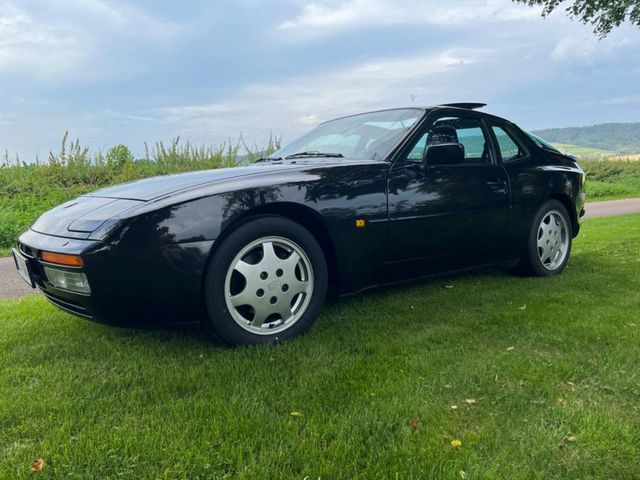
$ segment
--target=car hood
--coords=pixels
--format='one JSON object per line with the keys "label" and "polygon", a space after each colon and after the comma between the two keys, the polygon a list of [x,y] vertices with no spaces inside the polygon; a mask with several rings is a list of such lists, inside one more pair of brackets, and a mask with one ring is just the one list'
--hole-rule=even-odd
{"label": "car hood", "polygon": [[295,161],[272,162],[240,167],[218,169],[160,176],[131,182],[101,189],[60,205],[46,212],[31,226],[31,230],[45,234],[63,237],[85,239],[115,216],[153,200],[216,182],[221,182],[239,177],[245,177],[273,172],[277,173],[302,168],[303,166],[333,163],[345,163],[344,158],[336,161]]}
{"label": "car hood", "polygon": [[153,200],[158,198],[192,188],[215,182],[219,182],[233,178],[295,168],[291,163],[283,164],[263,164],[229,168],[224,168],[153,177],[122,184],[98,190],[87,195],[93,197],[147,201]]}
{"label": "car hood", "polygon": [[33,231],[50,235],[75,238],[88,238],[90,234],[112,217],[144,202],[138,200],[106,198],[82,196],[74,200],[67,202],[52,209],[41,215],[31,227]]}

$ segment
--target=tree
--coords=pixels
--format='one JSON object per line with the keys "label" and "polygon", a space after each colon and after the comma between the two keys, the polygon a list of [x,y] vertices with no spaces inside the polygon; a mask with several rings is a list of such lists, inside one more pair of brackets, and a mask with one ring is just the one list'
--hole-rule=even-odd
{"label": "tree", "polygon": [[[613,28],[617,27],[627,19],[634,25],[640,26],[640,0],[575,0],[564,9],[570,16],[578,19],[584,23],[591,23],[594,27],[594,32],[599,38],[604,38],[610,33]],[[566,1],[564,0],[512,0],[518,3],[523,3],[530,6],[543,6],[543,17],[549,15],[558,7]]]}

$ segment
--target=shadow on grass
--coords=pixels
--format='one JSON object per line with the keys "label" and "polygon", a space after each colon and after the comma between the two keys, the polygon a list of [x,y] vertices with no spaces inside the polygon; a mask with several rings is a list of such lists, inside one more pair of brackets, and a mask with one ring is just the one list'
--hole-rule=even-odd
{"label": "shadow on grass", "polygon": [[[364,332],[374,328],[381,328],[380,322],[399,314],[398,307],[406,306],[407,299],[414,296],[429,297],[452,291],[454,286],[459,289],[461,284],[465,289],[465,296],[482,295],[483,284],[488,281],[500,289],[509,290],[514,285],[510,282],[498,283],[505,280],[522,281],[522,278],[510,276],[505,270],[497,268],[486,268],[461,273],[411,280],[397,284],[369,289],[354,295],[328,301],[324,307],[317,321],[308,333],[296,339],[277,344],[273,343],[246,347],[230,347],[220,340],[208,336],[196,328],[131,328],[107,325],[73,318],[79,322],[85,322],[89,327],[81,329],[94,343],[98,337],[111,342],[129,343],[134,341],[139,345],[170,345],[176,348],[229,351],[277,348],[281,345],[298,342],[326,342],[333,345],[348,332],[352,333],[362,326]],[[437,315],[428,319],[434,326],[452,321],[450,315]],[[384,318],[377,318],[372,326],[370,318],[373,313]]]}
{"label": "shadow on grass", "polygon": [[[135,329],[104,325],[72,317],[48,305],[36,311],[50,324],[50,314],[55,312],[57,318],[65,321],[63,338],[68,347],[70,335],[78,345],[102,345],[105,349],[123,351],[127,349],[142,350],[149,356],[175,355],[180,356],[190,355],[195,351],[222,354],[241,351],[261,356],[282,348],[295,350],[312,348],[322,350],[349,348],[358,342],[386,342],[390,335],[407,338],[419,324],[423,335],[428,334],[427,329],[435,331],[455,328],[471,336],[477,324],[492,322],[495,328],[507,322],[494,312],[512,303],[508,311],[516,311],[528,302],[539,302],[539,297],[550,297],[564,291],[567,296],[588,287],[583,277],[606,270],[607,257],[598,252],[584,252],[572,259],[563,275],[547,279],[516,277],[499,268],[485,268],[457,274],[437,276],[369,290],[356,295],[329,302],[323,309],[317,322],[306,335],[283,343],[233,348],[194,329]],[[472,323],[464,314],[465,310],[474,312],[477,323]],[[570,300],[565,308],[572,308]]]}

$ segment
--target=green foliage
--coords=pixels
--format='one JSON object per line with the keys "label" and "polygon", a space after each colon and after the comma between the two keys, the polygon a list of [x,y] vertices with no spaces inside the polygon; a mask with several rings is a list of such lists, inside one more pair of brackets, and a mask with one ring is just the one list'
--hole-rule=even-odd
{"label": "green foliage", "polygon": [[579,163],[585,171],[587,178],[587,197],[588,201],[600,200],[608,200],[621,198],[640,197],[640,161],[620,160],[603,160],[594,159],[590,160],[580,160]]}
{"label": "green foliage", "polygon": [[[572,0],[565,10],[570,16],[576,18],[583,23],[591,23],[594,27],[594,33],[603,38],[607,36],[613,28],[620,26],[624,21],[628,19],[632,25],[640,26],[640,0]],[[564,0],[514,0],[514,2],[523,3],[530,6],[543,6],[543,11],[542,15],[546,16],[550,14],[558,7],[566,1]]]}
{"label": "green foliage", "polygon": [[[0,167],[0,253],[6,253],[6,249],[13,245],[17,236],[24,230],[43,212],[74,197],[102,187],[151,176],[190,171],[236,166],[269,154],[280,147],[280,138],[271,137],[265,149],[247,146],[242,139],[235,144],[229,143],[215,146],[195,145],[177,138],[167,145],[162,142],[155,143],[150,149],[147,145],[144,159],[135,159],[126,145],[118,145],[110,149],[106,154],[98,153],[92,156],[87,147],[83,147],[78,140],[70,141],[68,131],[63,137],[59,152],[50,153],[48,161],[44,163],[13,162],[6,153]],[[239,153],[246,149],[242,157]]]}
{"label": "green foliage", "polygon": [[[40,296],[0,302],[0,478],[5,479],[409,479],[637,479],[640,454],[640,323],[636,315],[640,310],[640,215],[586,220],[564,274],[553,278],[514,278],[496,269],[372,292],[326,306],[310,333],[285,344],[231,349],[212,344],[197,333],[113,328],[78,319],[56,309]],[[31,473],[28,468],[37,457],[46,461],[42,473]],[[460,448],[451,448],[453,439],[462,441]]]}
{"label": "green foliage", "polygon": [[115,169],[119,171],[123,169],[126,165],[134,161],[134,157],[127,146],[121,144],[111,148],[107,153],[106,158],[107,166],[110,168]]}
{"label": "green foliage", "polygon": [[53,166],[63,166],[78,167],[85,166],[90,163],[88,147],[81,147],[78,139],[67,146],[68,138],[68,131],[66,131],[63,137],[59,153],[55,154],[50,151],[49,158],[49,164]]}
{"label": "green foliage", "polygon": [[636,123],[611,123],[582,127],[554,128],[534,131],[533,133],[548,141],[553,143],[584,147],[588,147],[616,153],[620,155],[630,155],[640,153],[640,122]]}

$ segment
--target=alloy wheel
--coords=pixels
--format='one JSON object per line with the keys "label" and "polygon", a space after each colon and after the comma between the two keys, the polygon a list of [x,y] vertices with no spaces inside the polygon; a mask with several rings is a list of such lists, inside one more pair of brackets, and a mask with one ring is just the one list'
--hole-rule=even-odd
{"label": "alloy wheel", "polygon": [[300,246],[286,238],[273,236],[258,239],[243,247],[230,264],[225,279],[225,300],[227,308],[234,321],[245,330],[255,334],[268,335],[284,331],[297,322],[307,309],[313,293],[313,270],[308,256]]}
{"label": "alloy wheel", "polygon": [[564,261],[568,252],[569,242],[569,231],[566,219],[559,210],[551,210],[543,216],[538,229],[537,238],[537,248],[539,260],[544,268],[551,271],[556,270]]}

